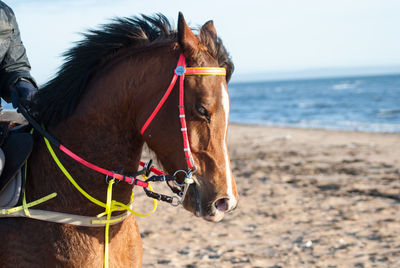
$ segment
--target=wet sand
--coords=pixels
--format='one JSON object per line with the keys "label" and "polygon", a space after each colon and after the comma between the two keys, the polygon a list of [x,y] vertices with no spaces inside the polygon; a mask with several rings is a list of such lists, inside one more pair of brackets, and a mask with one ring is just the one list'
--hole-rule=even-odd
{"label": "wet sand", "polygon": [[[218,223],[210,223],[198,218],[181,208],[175,208],[165,204],[160,204],[156,213],[148,218],[138,219],[144,247],[143,267],[371,267],[400,267],[400,134],[369,133],[236,125],[230,125],[228,141],[233,172],[235,176],[240,197],[238,208]],[[151,209],[151,202],[137,190],[136,209],[144,211]]]}

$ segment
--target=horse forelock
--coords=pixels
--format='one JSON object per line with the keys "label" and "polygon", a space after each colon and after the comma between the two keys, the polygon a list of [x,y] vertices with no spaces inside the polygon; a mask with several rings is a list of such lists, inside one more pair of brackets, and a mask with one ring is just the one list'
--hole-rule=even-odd
{"label": "horse forelock", "polygon": [[[157,14],[151,17],[144,15],[140,17],[122,18],[116,18],[109,24],[102,25],[100,29],[90,30],[82,36],[84,38],[64,54],[64,62],[57,73],[55,77],[48,82],[40,89],[33,102],[32,110],[36,118],[46,125],[55,125],[72,114],[78,104],[80,99],[92,77],[106,64],[116,57],[121,56],[120,53],[129,53],[131,56],[136,51],[146,49],[150,49],[162,43],[166,44],[177,41],[177,31],[171,27],[169,20],[163,14]],[[227,77],[228,81],[233,71],[233,64],[229,56],[220,39],[213,40],[205,35],[199,36],[199,40],[207,49],[210,54],[216,59],[221,67],[227,68]]]}

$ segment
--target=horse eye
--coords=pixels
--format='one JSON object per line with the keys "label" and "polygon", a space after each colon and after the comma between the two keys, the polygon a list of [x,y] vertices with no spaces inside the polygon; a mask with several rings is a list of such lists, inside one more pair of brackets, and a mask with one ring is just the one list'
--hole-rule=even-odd
{"label": "horse eye", "polygon": [[209,121],[210,121],[210,116],[207,110],[204,106],[198,105],[196,105],[196,109],[199,114],[204,117]]}

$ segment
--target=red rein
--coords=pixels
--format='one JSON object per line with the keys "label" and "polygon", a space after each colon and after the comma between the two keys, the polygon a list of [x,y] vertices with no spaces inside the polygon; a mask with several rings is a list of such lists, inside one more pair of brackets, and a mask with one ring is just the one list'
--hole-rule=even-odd
{"label": "red rein", "polygon": [[[111,177],[122,181],[125,181],[131,184],[135,184],[139,186],[147,188],[148,187],[148,183],[140,180],[137,180],[133,177],[126,176],[121,174],[117,174],[111,171],[104,169],[93,164],[85,160],[72,152],[68,149],[62,145],[61,146],[60,144],[59,149],[72,158],[76,161],[89,168],[93,170]],[[153,167],[151,167],[151,171],[157,175],[159,175],[166,174],[161,171]],[[140,165],[144,167],[145,163],[141,161],[140,160]]]}
{"label": "red rein", "polygon": [[[184,81],[185,75],[226,75],[226,71],[225,68],[215,67],[204,67],[186,68],[185,59],[184,55],[181,54],[171,82],[166,92],[158,104],[141,129],[139,133],[143,134],[157,114],[170,94],[176,83],[179,75],[180,76],[179,91],[179,116],[181,127],[182,136],[183,138],[184,152],[189,171],[194,171],[195,169],[194,161],[191,152],[189,142],[185,117],[184,100]],[[138,185],[147,188],[149,183],[137,179],[110,171],[95,165],[85,160],[72,152],[64,146],[60,144],[59,149],[78,162],[91,169],[98,172],[119,180]],[[165,173],[151,166],[150,170],[157,175],[163,175]],[[145,163],[140,160],[140,166],[144,167]]]}

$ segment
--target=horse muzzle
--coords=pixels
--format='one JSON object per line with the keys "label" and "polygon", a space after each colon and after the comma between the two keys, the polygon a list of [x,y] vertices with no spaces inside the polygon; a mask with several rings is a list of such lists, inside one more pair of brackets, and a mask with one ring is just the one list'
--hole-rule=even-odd
{"label": "horse muzzle", "polygon": [[212,222],[218,222],[222,220],[225,214],[235,209],[237,205],[237,199],[226,196],[218,198],[211,198],[215,201],[210,201],[210,199],[205,197],[206,195],[202,193],[201,188],[197,182],[192,184],[189,189],[189,194],[183,204],[185,209],[192,212],[195,216],[203,218],[205,220]]}

